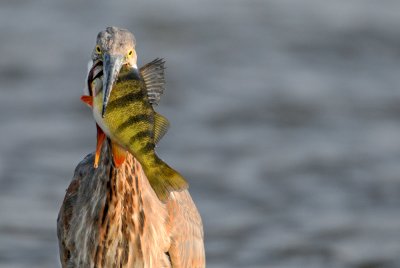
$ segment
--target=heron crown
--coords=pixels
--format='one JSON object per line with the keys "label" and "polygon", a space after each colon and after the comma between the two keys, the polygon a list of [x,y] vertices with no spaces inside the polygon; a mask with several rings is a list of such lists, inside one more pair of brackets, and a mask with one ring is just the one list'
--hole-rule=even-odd
{"label": "heron crown", "polygon": [[124,56],[124,64],[129,64],[133,66],[136,66],[137,57],[135,49],[136,43],[135,37],[132,33],[125,29],[114,27],[108,27],[102,31],[98,34],[95,47],[92,54],[92,60],[103,60],[104,54]]}

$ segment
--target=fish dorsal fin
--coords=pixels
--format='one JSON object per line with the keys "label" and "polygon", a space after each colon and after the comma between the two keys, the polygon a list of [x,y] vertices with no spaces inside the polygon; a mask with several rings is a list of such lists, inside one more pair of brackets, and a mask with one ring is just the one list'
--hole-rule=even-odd
{"label": "fish dorsal fin", "polygon": [[157,113],[155,113],[154,124],[154,143],[157,144],[166,133],[168,131],[169,125],[170,125],[168,120],[163,116]]}
{"label": "fish dorsal fin", "polygon": [[140,68],[140,73],[143,78],[146,85],[147,94],[149,99],[149,101],[152,105],[156,105],[159,103],[161,95],[162,95],[165,87],[165,61],[160,58],[156,58],[156,59]]}

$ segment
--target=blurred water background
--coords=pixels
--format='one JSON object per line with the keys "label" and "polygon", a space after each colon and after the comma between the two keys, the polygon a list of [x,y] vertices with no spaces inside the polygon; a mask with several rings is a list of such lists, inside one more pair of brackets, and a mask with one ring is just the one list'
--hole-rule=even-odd
{"label": "blurred water background", "polygon": [[307,0],[241,0],[105,1],[1,0],[0,9],[0,267],[59,267],[56,227],[56,217],[75,167],[95,146],[95,127],[90,112],[80,101],[88,60],[98,32],[111,24],[132,30],[136,36],[139,62],[143,64],[159,56],[167,60],[167,88],[158,110],[170,119],[172,127],[157,149],[162,158],[182,172],[191,184],[190,190],[204,220],[208,267],[337,268],[400,268],[400,0],[343,0],[329,1]]}

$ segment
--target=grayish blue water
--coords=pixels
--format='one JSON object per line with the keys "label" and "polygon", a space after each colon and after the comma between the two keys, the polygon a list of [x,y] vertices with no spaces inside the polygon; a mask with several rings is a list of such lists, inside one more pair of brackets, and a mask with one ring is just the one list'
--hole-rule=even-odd
{"label": "grayish blue water", "polygon": [[84,82],[86,66],[98,32],[111,24],[127,28],[136,34],[139,60],[142,64],[156,57],[167,59],[167,89],[158,110],[170,119],[172,127],[158,148],[162,158],[182,172],[191,184],[190,190],[204,220],[208,267],[335,268],[400,268],[400,0],[343,0],[329,1],[307,0],[141,1],[102,1],[2,0],[0,8],[0,267],[59,267],[56,231],[57,213],[76,164],[95,147],[95,127],[89,111],[79,100]]}

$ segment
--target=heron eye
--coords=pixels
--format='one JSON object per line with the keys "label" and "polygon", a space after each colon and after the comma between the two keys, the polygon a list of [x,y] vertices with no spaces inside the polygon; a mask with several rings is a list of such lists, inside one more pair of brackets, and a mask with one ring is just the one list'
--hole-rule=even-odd
{"label": "heron eye", "polygon": [[100,46],[97,45],[96,47],[96,51],[99,55],[101,53],[101,49]]}
{"label": "heron eye", "polygon": [[130,50],[128,54],[128,56],[132,56],[133,54],[133,50]]}

